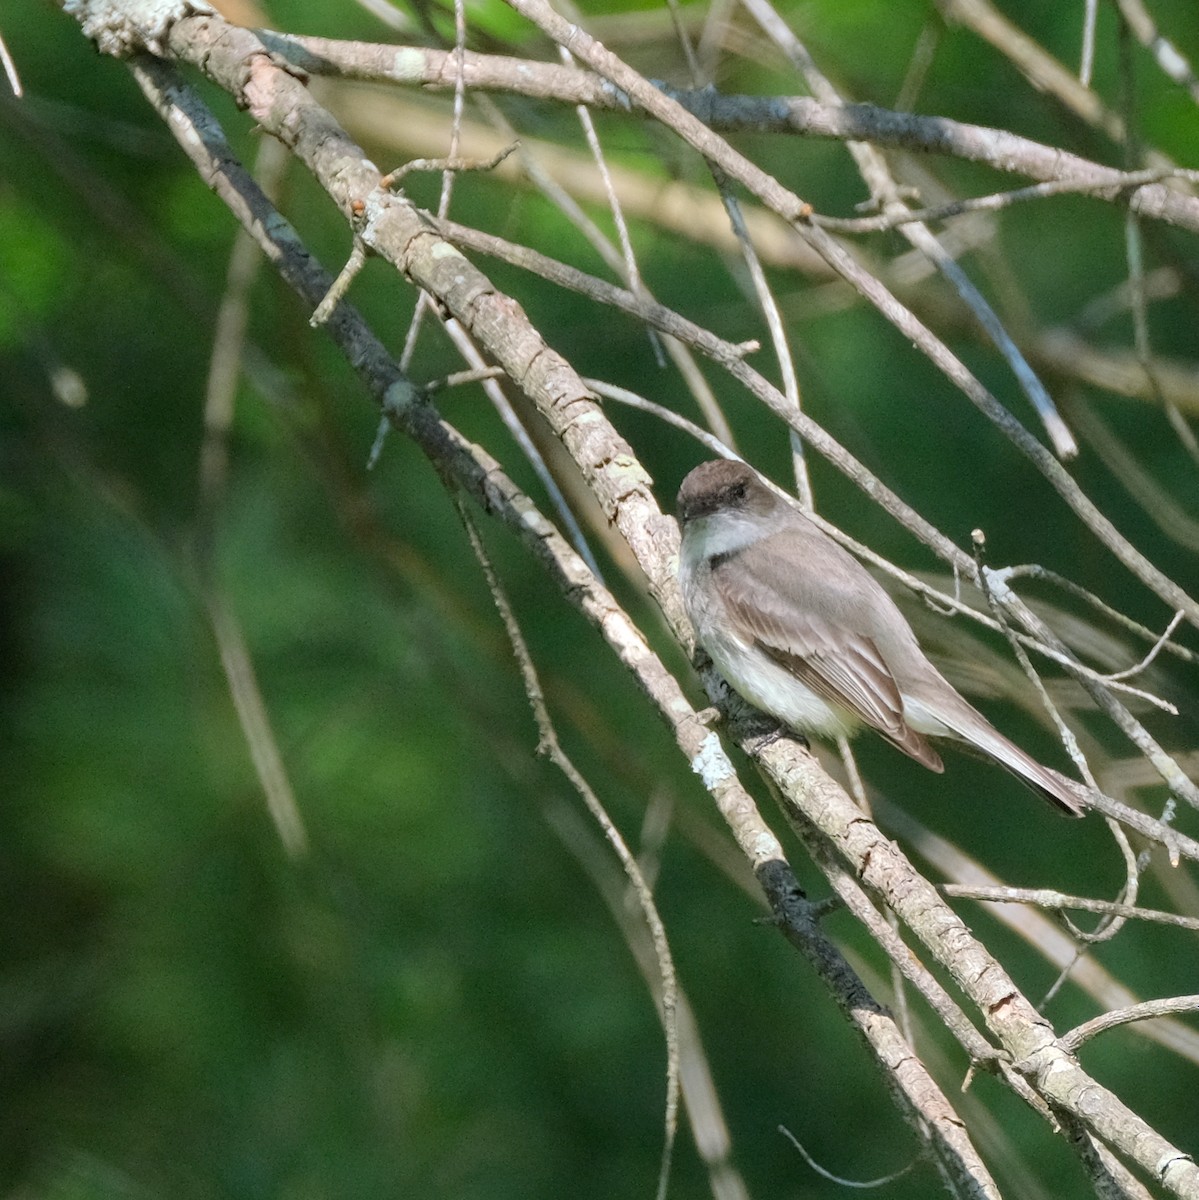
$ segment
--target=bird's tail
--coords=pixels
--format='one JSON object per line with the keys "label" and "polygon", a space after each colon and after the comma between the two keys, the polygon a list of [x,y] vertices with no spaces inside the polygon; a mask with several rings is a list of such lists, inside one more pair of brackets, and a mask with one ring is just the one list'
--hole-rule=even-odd
{"label": "bird's tail", "polygon": [[975,709],[962,700],[963,708],[959,719],[948,718],[942,713],[941,718],[961,742],[1003,767],[1066,815],[1082,818],[1086,811],[1085,799],[1087,792],[1082,786],[1059,772],[1038,762],[999,732]]}

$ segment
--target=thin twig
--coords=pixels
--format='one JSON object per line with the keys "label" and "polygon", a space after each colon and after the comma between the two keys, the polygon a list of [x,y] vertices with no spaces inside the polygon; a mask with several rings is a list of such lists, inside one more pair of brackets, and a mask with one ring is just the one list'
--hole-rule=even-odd
{"label": "thin twig", "polygon": [[930,70],[940,38],[940,23],[930,17],[924,24],[912,53],[908,67],[895,99],[894,109],[899,112],[910,112],[914,106]]}
{"label": "thin twig", "polygon": [[[680,1081],[683,1103],[682,1116],[689,1122],[696,1150],[707,1168],[713,1196],[726,1200],[749,1200],[750,1193],[736,1165],[730,1132],[696,1016],[684,988],[679,984],[676,1003],[680,1058]],[[628,902],[629,885],[600,837],[577,809],[552,796],[543,802],[547,823],[594,883],[630,949],[661,1014],[661,980],[652,936]]]}
{"label": "thin twig", "polygon": [[443,378],[429,381],[423,385],[424,394],[431,397],[441,390],[454,388],[493,379],[506,377],[502,368],[495,366],[483,366],[481,367],[450,373]]}
{"label": "thin twig", "polygon": [[1140,43],[1149,50],[1160,70],[1175,83],[1184,88],[1195,102],[1199,104],[1199,80],[1190,64],[1173,43],[1166,39],[1160,32],[1151,15],[1140,0],[1115,0],[1125,23]]}
{"label": "thin twig", "polygon": [[904,1167],[888,1175],[867,1181],[855,1181],[834,1174],[819,1164],[809,1153],[790,1130],[781,1124],[777,1130],[789,1141],[811,1169],[821,1177],[844,1188],[870,1190],[892,1183],[908,1174],[920,1161],[919,1157],[915,1158]]}
{"label": "thin twig", "polygon": [[222,594],[211,590],[206,597],[209,616],[229,690],[257,776],[265,794],[269,813],[285,849],[293,858],[305,855],[308,849],[308,839],[301,814],[275,737],[250,654],[239,622]]}
{"label": "thin twig", "polygon": [[[448,152],[444,160],[452,163],[460,158],[459,151],[465,92],[465,54],[466,30],[463,0],[454,0],[455,32],[455,43],[450,61],[452,65],[453,101]],[[418,293],[412,316],[406,331],[399,364],[402,372],[409,372],[424,321],[432,303],[432,293],[422,288]],[[448,167],[443,169],[437,211],[439,217],[445,217],[448,213],[456,173]],[[372,449],[372,460],[376,458],[388,428],[381,420],[376,439],[376,447]]]}
{"label": "thin twig", "polygon": [[[1080,399],[1068,406],[1080,434],[1150,520],[1170,538],[1192,553],[1199,553],[1199,523],[1167,489],[1165,483],[1179,484],[1177,477],[1163,479],[1142,464],[1100,415],[1095,405]],[[1160,376],[1154,367],[1144,374],[1150,389],[1159,388],[1157,400],[1166,410],[1176,409],[1166,397],[1160,394]]]}
{"label": "thin twig", "polygon": [[720,457],[733,458],[738,457],[729,446],[713,434],[671,410],[629,390],[594,378],[584,378],[586,385],[601,397],[650,414],[688,434],[706,448]]}
{"label": "thin twig", "polygon": [[[258,680],[250,649],[234,606],[218,576],[216,559],[218,522],[227,487],[229,443],[249,321],[249,296],[263,258],[251,235],[241,231],[235,239],[226,274],[226,288],[219,307],[205,387],[204,428],[199,457],[197,497],[193,547],[200,590],[209,619],[233,706],[273,823],[287,854],[299,858],[308,852],[308,836]],[[290,159],[279,142],[265,141],[258,155],[258,174],[268,195],[276,191]]]}
{"label": "thin twig", "polygon": [[[575,226],[615,274],[621,277],[623,266],[622,254],[576,199],[543,167],[525,139],[520,144],[519,157],[525,176],[549,202],[559,209],[570,223]],[[676,338],[659,334],[660,340],[654,343],[655,349],[664,346],[667,355],[674,363],[714,434],[729,446],[735,444],[730,426],[711,387],[696,364],[693,351]],[[496,128],[507,135],[515,136],[515,132],[505,115],[489,97],[480,94],[474,97],[476,104]],[[644,281],[640,280],[641,294],[651,302],[654,298]]]}
{"label": "thin twig", "polygon": [[[569,540],[596,578],[603,583],[603,575],[586,536],[543,455],[514,408],[498,378],[488,377],[481,380],[484,391],[508,431],[539,479]],[[467,330],[454,318],[443,323],[447,335],[469,367],[480,373],[487,370],[485,361]]]}
{"label": "thin twig", "polygon": [[[1024,576],[1045,581],[1077,597],[1136,636],[1152,642],[1159,636],[1152,630],[1111,606],[1093,593],[1075,582],[1038,564],[1018,564],[993,573],[1009,581]],[[1167,641],[1163,648],[1187,663],[1199,661],[1199,656],[1179,643]]]}
{"label": "thin twig", "polygon": [[409,160],[381,178],[379,186],[385,189],[391,189],[399,186],[408,174],[415,172],[437,172],[450,173],[473,172],[488,172],[493,170],[517,149],[517,143],[513,142],[503,148],[489,159],[483,160],[462,158],[453,154],[439,158],[421,158]]}
{"label": "thin twig", "polygon": [[1124,127],[1120,117],[1107,108],[1097,94],[1078,80],[1073,73],[1003,14],[988,0],[934,0],[950,25],[964,25],[1010,60],[1038,90],[1048,94],[1069,111],[1103,132],[1114,141],[1121,142],[1124,136]]}
{"label": "thin twig", "polygon": [[666,932],[650,890],[632,853],[588,782],[562,748],[549,713],[532,658],[509,601],[471,515],[459,493],[451,496],[509,638],[538,732],[537,753],[547,758],[570,782],[611,845],[636,896],[652,938],[661,980],[662,1021],[667,1045],[665,1132],[657,1193],[658,1200],[665,1200],[678,1121],[679,1081],[679,1052],[676,1008],[678,985]]}
{"label": "thin twig", "polygon": [[1145,670],[1153,661],[1162,649],[1169,641],[1171,635],[1181,621],[1184,614],[1178,612],[1173,617],[1153,646],[1138,664],[1117,672],[1108,674],[1105,678],[1110,683],[1128,678]]}
{"label": "thin twig", "polygon": [[1067,725],[1049,696],[1039,675],[1033,667],[1024,648],[1012,632],[997,595],[991,572],[984,566],[985,537],[981,530],[975,529],[972,536],[976,563],[976,575],[990,611],[1008,642],[1014,656],[1036,691],[1042,706],[1051,719],[1066,750],[1092,789],[1098,790],[1096,783],[1074,735]]}
{"label": "thin twig", "polygon": [[[1140,856],[1135,855],[1124,831],[1115,821],[1108,822],[1125,865],[1125,882],[1121,891],[1119,904],[1134,907],[1139,893],[1141,874],[1148,865],[1149,855],[1147,850]],[[1067,914],[1062,913],[1062,919],[1081,945],[1088,947],[1110,940],[1122,929],[1128,918],[1120,912],[1113,911],[1103,914],[1095,929],[1088,932],[1077,927]]]}
{"label": "thin twig", "polygon": [[367,257],[367,248],[359,237],[355,234],[350,255],[328,291],[311,315],[309,323],[312,328],[319,328],[327,322],[335,309],[348,292],[353,280],[361,271],[365,265]]}
{"label": "thin twig", "polygon": [[1098,7],[1098,0],[1085,0],[1083,23],[1083,32],[1079,74],[1079,81],[1083,87],[1090,88],[1094,63],[1095,35]]}
{"label": "thin twig", "polygon": [[20,78],[13,60],[2,35],[0,35],[0,64],[3,68],[11,89],[15,98],[22,98],[24,94]]}
{"label": "thin twig", "polygon": [[1014,887],[980,887],[945,883],[941,888],[945,895],[987,902],[1028,904],[1036,907],[1052,909],[1071,909],[1171,925],[1193,931],[1199,931],[1199,919],[1118,902],[1076,896],[1050,889],[1034,889]]}
{"label": "thin twig", "polygon": [[[978,580],[992,614],[1000,624],[1014,655],[1037,692],[1043,707],[1053,721],[1063,745],[1083,776],[1091,791],[1084,801],[1093,804],[1098,799],[1103,799],[1094,776],[1073,732],[1065,723],[1032,665],[1027,653],[1011,632],[1002,608],[994,596],[991,576],[984,566],[982,557],[986,538],[977,529],[973,534]],[[1123,829],[1115,817],[1106,815],[1106,824],[1121,854],[1126,869],[1125,896],[1134,899],[1137,893],[1139,865]],[[1095,933],[1084,935],[1079,931],[1074,931],[1080,941],[1101,941],[1115,934],[1119,927],[1118,918]],[[1045,999],[1050,999],[1060,980]]]}
{"label": "thin twig", "polygon": [[1199,993],[1144,1002],[1124,1009],[1106,1013],[1073,1029],[1060,1038],[1062,1045],[1070,1053],[1074,1054],[1083,1043],[1098,1034],[1127,1023],[1199,1010]]}
{"label": "thin twig", "polygon": [[[1046,389],[987,300],[950,253],[922,222],[905,222],[899,226],[901,234],[941,272],[975,316],[1005,360],[1039,416],[1059,458],[1070,459],[1077,455],[1077,445]],[[744,6],[795,66],[818,99],[827,104],[843,104],[842,98],[821,71],[807,50],[767,0],[742,0]],[[867,143],[853,140],[846,144],[869,188],[872,202],[881,206],[886,214],[904,215],[909,211],[882,152]]]}
{"label": "thin twig", "polygon": [[[642,281],[624,212],[591,112],[585,105],[577,105],[575,111],[583,131],[587,145],[600,176],[610,213],[615,227],[623,265],[623,277],[627,287],[636,295],[642,291]],[[568,50],[560,45],[559,54],[565,66],[574,67],[574,61]],[[662,350],[651,330],[651,337],[655,350],[660,355]]]}
{"label": "thin twig", "polygon": [[1108,393],[1158,404],[1163,399],[1191,416],[1199,414],[1199,369],[1192,361],[1157,357],[1152,364],[1153,380],[1149,379],[1135,350],[1112,346],[1098,347],[1069,328],[1057,327],[1043,330],[1036,335],[1032,350],[1037,360],[1079,382],[1090,384]]}
{"label": "thin twig", "polygon": [[[710,162],[709,167],[719,192],[747,269],[754,295],[767,327],[782,381],[782,393],[797,412],[801,411],[801,392],[793,356],[778,305],[748,231],[740,204],[724,172]],[[805,512],[814,509],[814,498],[802,440],[792,428],[789,432],[793,473],[798,497]]]}
{"label": "thin twig", "polygon": [[1115,187],[1112,180],[1099,181],[1091,179],[1067,178],[1052,180],[1002,192],[964,199],[921,209],[891,211],[870,217],[852,218],[837,218],[813,212],[808,219],[814,224],[835,232],[855,234],[881,232],[913,223],[938,222],[975,212],[997,212],[1021,203],[1072,194],[1094,195],[1127,192],[1138,187],[1171,179],[1199,182],[1199,171],[1171,167],[1124,172],[1119,175],[1119,184]]}

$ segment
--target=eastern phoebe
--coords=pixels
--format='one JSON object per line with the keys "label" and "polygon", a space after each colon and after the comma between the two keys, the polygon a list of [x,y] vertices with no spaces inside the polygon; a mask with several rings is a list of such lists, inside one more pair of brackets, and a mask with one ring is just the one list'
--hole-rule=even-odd
{"label": "eastern phoebe", "polygon": [[1065,813],[1082,817],[1081,786],[1040,764],[1001,734],[951,686],[924,655],[909,625],[889,595],[856,559],[771,489],[744,463],[717,459],[697,467],[684,478],[677,500],[682,536],[679,575],[684,604],[699,641],[725,680],[746,700],[796,731],[830,737],[850,735],[865,724],[932,771],[943,772],[943,763],[926,736],[953,738],[1006,768]]}

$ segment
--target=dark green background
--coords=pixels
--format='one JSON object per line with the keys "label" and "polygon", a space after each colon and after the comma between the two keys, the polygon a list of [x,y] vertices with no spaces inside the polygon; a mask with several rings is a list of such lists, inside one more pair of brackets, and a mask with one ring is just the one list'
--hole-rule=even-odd
{"label": "dark green background", "polygon": [[[272,389],[243,385],[233,434],[231,480],[219,519],[218,572],[246,635],[313,850],[301,864],[288,860],[268,819],[197,590],[194,545],[203,385],[234,224],[151,113],[124,66],[96,55],[71,19],[38,0],[9,0],[0,23],[29,95],[0,109],[0,1190],[27,1197],[603,1197],[651,1194],[660,1146],[664,1049],[653,1005],[591,877],[546,815],[581,805],[534,752],[536,733],[495,612],[448,499],[418,451],[393,436],[376,471],[364,471],[376,417],[351,373],[284,287],[264,270],[254,291],[250,335],[277,373]],[[674,806],[655,888],[684,985],[695,1007],[742,1171],[754,1195],[840,1195],[810,1172],[776,1130],[783,1123],[829,1168],[858,1179],[902,1168],[917,1148],[825,993],[721,865],[719,819],[631,681],[505,532],[484,522],[483,533],[532,646],[564,742],[634,845],[649,802]],[[960,545],[981,525],[994,563],[1040,560],[1159,628],[1168,617],[1062,507],[1018,454],[873,311],[814,316],[806,280],[776,273],[812,414]],[[863,742],[866,774],[1009,882],[1113,895],[1121,867],[1101,827],[1067,825],[989,769],[956,759],[940,779]],[[1005,214],[997,244],[1038,325],[1060,324],[1125,276],[1121,212],[1112,206],[1066,197]],[[1121,153],[1065,116],[970,33],[944,29],[916,110],[1005,127],[1118,164]],[[828,2],[792,6],[796,29],[848,96],[893,103],[929,6]],[[483,261],[576,368],[692,410],[635,323]],[[659,298],[732,340],[763,335],[734,269],[707,248],[635,224],[640,270]],[[1168,1136],[1194,1147],[1195,1068],[1124,1031],[1099,1041],[1084,1061]],[[477,175],[458,180],[454,215],[600,272],[593,256],[542,200]],[[739,143],[822,211],[849,214],[864,190],[841,146],[748,136]],[[1145,997],[1196,990],[1194,935],[1134,927],[1096,956]],[[1193,498],[1194,467],[1150,406],[1087,394],[1162,484]],[[1086,1194],[1066,1147],[986,1076],[973,1083],[1054,1196]],[[937,564],[819,460],[812,464],[821,511],[908,567]],[[1166,540],[1085,448],[1073,474],[1152,559],[1193,590],[1194,557]],[[1199,113],[1136,52],[1139,117],[1145,137],[1185,162],[1193,155]],[[679,479],[704,453],[649,417],[612,410],[670,504]],[[703,169],[657,130],[605,116],[605,145],[630,169],[671,170],[702,183]],[[284,210],[334,268],[349,249],[346,228],[323,196],[295,170],[285,182]],[[387,35],[355,6],[279,0],[269,10],[278,29],[383,40]],[[746,453],[784,479],[787,441],[771,418],[710,371]],[[444,413],[541,495],[478,388],[442,395]],[[408,285],[371,263],[352,295],[397,351],[415,298]],[[1012,2],[1005,11],[1067,62],[1076,61],[1079,15],[1072,7]],[[1035,999],[1054,973],[975,906],[960,909]],[[1032,420],[1009,374],[963,319],[948,332],[955,348],[1023,419]],[[1180,719],[1146,718],[1170,747],[1194,745],[1194,673],[1166,667],[1152,679],[1185,709]],[[1154,307],[1154,348],[1185,358],[1196,354],[1193,296]],[[763,65],[732,59],[717,81],[727,91],[800,91],[764,50]],[[537,136],[581,144],[571,113],[518,102],[508,107]],[[648,75],[685,81],[667,33],[625,53]],[[1016,185],[979,167],[924,162],[967,195]],[[512,15],[497,7],[477,20],[520,53],[547,53]],[[1183,51],[1199,58],[1192,8],[1179,0],[1153,9]],[[443,337],[428,329],[412,366],[417,381],[457,369]],[[684,1131],[671,1196],[707,1195],[706,1176]],[[885,964],[843,914],[828,926],[873,981]],[[967,1065],[916,1011],[924,1047],[940,1046],[942,1084],[953,1097]],[[642,596],[612,580],[670,664],[683,663]],[[47,378],[56,363],[81,373],[89,400],[73,409],[54,399]],[[1097,87],[1116,98],[1114,18],[1102,10]],[[1194,240],[1154,229],[1150,261],[1194,262]],[[1094,1014],[1093,1004],[1067,986],[1047,1011],[1061,1029]],[[250,157],[258,144],[230,103],[206,89],[235,144]],[[883,1195],[929,1196],[939,1185],[920,1165]],[[1002,721],[1051,758],[1053,741],[1012,710]],[[995,1151],[991,1165],[1017,1195],[1017,1166]],[[894,235],[869,243],[880,258],[905,249]],[[1128,324],[1114,322],[1097,339],[1128,344]],[[361,502],[372,514],[365,528],[345,518]],[[1170,904],[1151,880],[1141,901]],[[806,885],[824,891],[798,855]]]}

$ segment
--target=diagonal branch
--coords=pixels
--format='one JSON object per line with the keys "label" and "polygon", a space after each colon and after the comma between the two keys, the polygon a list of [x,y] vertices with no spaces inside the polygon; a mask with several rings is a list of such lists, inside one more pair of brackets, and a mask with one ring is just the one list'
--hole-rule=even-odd
{"label": "diagonal branch", "polygon": [[[1173,170],[1164,164],[1143,175],[1133,174],[1003,129],[977,125],[944,116],[899,112],[865,103],[829,104],[809,96],[726,95],[713,88],[684,89],[661,85],[659,90],[714,131],[791,134],[809,138],[860,141],[883,147],[959,158],[1046,183],[1062,182],[1068,190],[1089,192],[1102,201],[1126,203],[1138,216],[1199,232],[1199,198],[1166,187],[1160,176]],[[389,82],[434,91],[453,89],[455,53],[428,47],[387,45],[309,37],[258,29],[263,44],[306,73],[371,82]],[[593,71],[528,59],[466,52],[463,62],[466,85],[473,90],[509,94],[637,115],[643,112],[623,89]]]}

